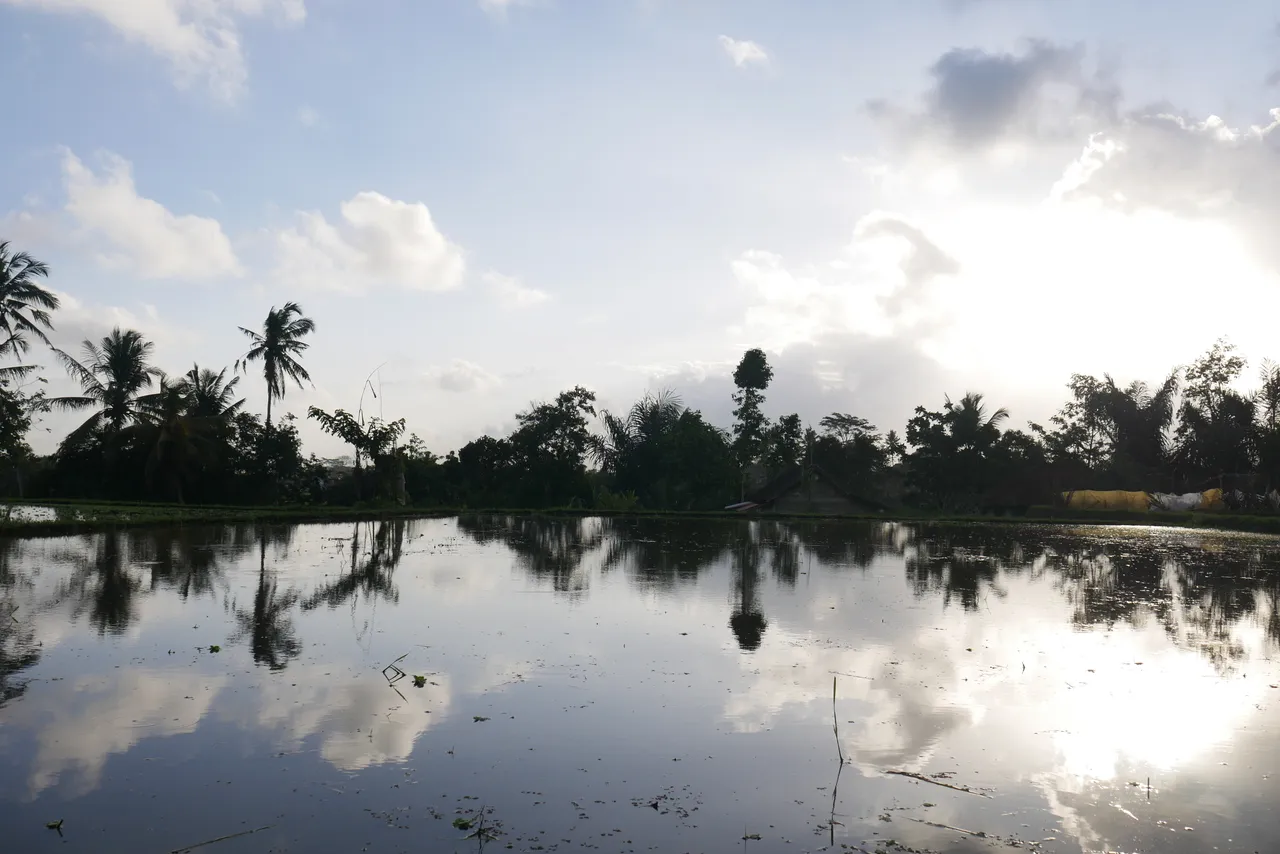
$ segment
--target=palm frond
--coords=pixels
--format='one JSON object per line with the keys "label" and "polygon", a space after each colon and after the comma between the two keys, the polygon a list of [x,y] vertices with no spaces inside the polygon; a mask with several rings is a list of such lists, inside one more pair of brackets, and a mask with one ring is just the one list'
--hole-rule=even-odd
{"label": "palm frond", "polygon": [[[73,379],[87,392],[91,389],[102,390],[102,385],[91,370],[62,350],[53,347],[53,353]],[[85,340],[84,347],[87,353],[96,353],[91,342]]]}

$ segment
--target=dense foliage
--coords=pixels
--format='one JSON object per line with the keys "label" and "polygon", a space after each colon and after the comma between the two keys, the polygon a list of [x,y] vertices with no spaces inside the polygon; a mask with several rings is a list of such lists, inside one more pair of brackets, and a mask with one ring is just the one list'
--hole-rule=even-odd
{"label": "dense foliage", "polygon": [[[712,425],[670,390],[648,394],[623,413],[598,411],[595,393],[579,385],[518,414],[510,436],[483,436],[442,457],[430,451],[405,423],[310,407],[307,418],[351,447],[355,465],[334,467],[304,453],[293,415],[272,419],[272,406],[290,387],[311,381],[303,360],[316,325],[294,301],[270,310],[258,330],[239,328],[252,344],[230,370],[193,367],[175,378],[152,363],[153,346],[139,331],[120,329],[81,344],[78,355],[51,351],[81,392],[50,399],[26,357],[33,344],[49,345],[59,298],[44,287],[48,267],[0,242],[0,361],[0,443],[0,484],[13,495],[216,504],[397,504],[465,508],[719,509],[803,472],[820,474],[845,496],[874,506],[905,506],[949,512],[985,512],[1050,503],[1065,489],[1114,489],[1185,492],[1218,486],[1237,491],[1245,505],[1280,485],[1280,366],[1264,363],[1256,392],[1241,390],[1246,364],[1225,339],[1154,386],[1138,381],[1122,386],[1110,376],[1072,375],[1068,400],[1047,424],[1010,429],[1008,412],[970,392],[937,408],[917,407],[902,437],[850,412],[834,412],[820,419],[816,429],[793,412],[771,420],[763,410],[774,373],[763,350],[747,350],[734,372],[734,420],[728,431]],[[79,411],[86,417],[47,458],[33,455],[25,439],[35,420],[51,409]],[[268,395],[265,416],[244,412],[240,373],[258,367]]]}

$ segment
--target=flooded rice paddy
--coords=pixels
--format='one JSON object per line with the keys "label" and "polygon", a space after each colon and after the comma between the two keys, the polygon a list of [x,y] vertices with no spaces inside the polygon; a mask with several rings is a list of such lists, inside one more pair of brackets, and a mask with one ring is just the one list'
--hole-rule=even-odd
{"label": "flooded rice paddy", "polygon": [[5,851],[120,852],[790,852],[820,851],[1271,852],[1280,848],[1280,539],[1170,530],[613,519],[566,520],[490,516],[338,525],[193,527],[0,542],[0,817]]}

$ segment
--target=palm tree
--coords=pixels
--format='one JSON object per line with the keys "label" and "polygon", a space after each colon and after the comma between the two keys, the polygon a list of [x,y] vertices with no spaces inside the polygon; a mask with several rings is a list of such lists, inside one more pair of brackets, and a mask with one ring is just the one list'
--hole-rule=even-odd
{"label": "palm tree", "polygon": [[194,364],[192,369],[175,382],[161,374],[158,392],[140,400],[142,407],[141,420],[119,432],[121,439],[137,438],[141,444],[152,447],[144,470],[148,484],[153,486],[158,478],[164,481],[166,492],[179,503],[184,503],[183,485],[193,479],[202,468],[215,462],[228,426],[245,401],[233,399],[238,377],[226,382],[226,368],[217,374]]}
{"label": "palm tree", "polygon": [[146,420],[149,408],[155,404],[155,398],[141,394],[163,375],[161,371],[147,362],[155,346],[135,330],[122,330],[116,327],[98,343],[86,339],[82,344],[83,361],[78,361],[63,351],[54,348],[54,352],[73,379],[81,384],[82,395],[50,399],[49,404],[57,409],[76,410],[97,406],[101,408],[67,437],[67,442],[72,443],[103,427],[116,434],[126,427]]}
{"label": "palm tree", "polygon": [[244,399],[233,400],[240,377],[234,375],[228,382],[226,367],[216,374],[210,369],[203,369],[194,364],[192,369],[185,374],[182,381],[187,398],[187,411],[189,415],[202,418],[214,418],[228,421],[238,414],[244,403]]}
{"label": "palm tree", "polygon": [[961,449],[966,447],[977,449],[984,445],[991,445],[999,438],[999,425],[1010,417],[1006,408],[999,408],[988,416],[982,393],[971,392],[965,394],[957,404],[947,398],[944,407],[951,419],[951,432]]}
{"label": "palm tree", "polygon": [[592,452],[606,472],[615,475],[635,462],[637,454],[649,449],[676,425],[684,411],[682,400],[673,390],[665,389],[655,393],[648,393],[633,405],[625,419],[605,411],[600,417],[606,434],[593,440]]}
{"label": "palm tree", "polygon": [[300,339],[315,330],[315,323],[304,315],[296,302],[288,302],[281,309],[271,308],[263,325],[261,334],[240,326],[240,330],[254,343],[251,348],[237,363],[237,369],[255,361],[262,361],[268,396],[265,425],[270,426],[273,399],[284,397],[288,379],[301,387],[303,381],[310,381],[310,376],[297,359],[309,345]]}
{"label": "palm tree", "polygon": [[1148,470],[1155,470],[1164,463],[1168,455],[1169,441],[1168,430],[1172,423],[1174,414],[1174,402],[1179,389],[1180,370],[1175,369],[1155,391],[1142,381],[1135,381],[1122,390],[1110,375],[1105,375],[1105,383],[1100,392],[1103,411],[1112,428],[1113,458],[1130,461]]}
{"label": "palm tree", "polygon": [[50,312],[59,308],[59,297],[35,282],[48,277],[48,267],[25,252],[11,251],[9,242],[0,242],[0,355],[11,355],[20,359],[29,349],[28,334],[51,347],[46,331],[53,328]]}
{"label": "palm tree", "polygon": [[145,465],[145,475],[148,485],[154,484],[158,476],[165,481],[166,491],[179,503],[184,503],[182,485],[194,472],[199,463],[206,457],[207,440],[196,419],[188,417],[189,401],[187,388],[183,380],[173,382],[161,374],[158,392],[148,396],[142,403],[141,420],[118,431],[119,440],[135,438],[143,445],[152,446]]}
{"label": "palm tree", "polygon": [[1264,360],[1260,370],[1260,378],[1262,385],[1257,394],[1258,415],[1261,422],[1268,430],[1275,431],[1280,424],[1280,366],[1269,360]]}

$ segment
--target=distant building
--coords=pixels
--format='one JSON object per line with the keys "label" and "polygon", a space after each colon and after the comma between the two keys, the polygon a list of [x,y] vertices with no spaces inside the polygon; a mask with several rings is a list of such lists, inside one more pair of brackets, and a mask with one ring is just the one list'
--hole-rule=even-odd
{"label": "distant building", "polygon": [[846,515],[862,515],[882,512],[886,509],[883,504],[851,492],[818,465],[792,465],[747,494],[746,500],[727,507],[742,512],[768,512],[784,514]]}

